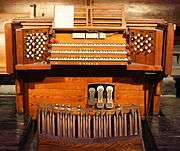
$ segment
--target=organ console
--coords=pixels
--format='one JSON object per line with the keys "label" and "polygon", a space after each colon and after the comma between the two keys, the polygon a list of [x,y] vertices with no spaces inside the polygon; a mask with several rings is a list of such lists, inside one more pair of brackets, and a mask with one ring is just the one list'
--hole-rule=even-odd
{"label": "organ console", "polygon": [[[53,28],[52,20],[30,19],[14,19],[13,22],[5,24],[7,52],[7,58],[13,61],[8,67],[8,72],[16,75],[16,104],[17,112],[22,112],[32,117],[33,120],[37,120],[40,143],[45,144],[54,142],[75,144],[79,140],[85,144],[93,142],[95,138],[110,142],[109,138],[118,139],[122,137],[127,137],[131,140],[131,136],[142,136],[141,131],[141,118],[148,114],[159,112],[160,87],[163,78],[171,73],[174,25],[163,20],[128,20],[125,22],[124,16],[97,16],[96,8],[92,6],[87,9],[85,21],[75,17],[75,28]],[[125,13],[120,8],[121,14]]]}

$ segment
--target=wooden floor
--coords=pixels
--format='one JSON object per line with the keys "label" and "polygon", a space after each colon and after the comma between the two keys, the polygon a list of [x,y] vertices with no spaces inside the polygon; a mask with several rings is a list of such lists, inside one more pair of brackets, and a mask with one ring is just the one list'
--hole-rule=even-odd
{"label": "wooden floor", "polygon": [[[146,121],[143,122],[143,132],[146,151],[180,151],[180,99],[172,97],[161,97],[161,112],[160,116],[149,116]],[[15,97],[0,97],[0,151],[8,150],[12,151],[16,150],[20,150],[35,151],[37,147],[37,137],[34,137],[34,139],[27,137],[28,133],[31,129],[30,128],[31,124],[29,119],[25,119],[23,115],[17,115],[15,112]],[[28,145],[27,149],[22,149],[24,146],[26,140]],[[139,140],[133,138],[132,140],[137,144]],[[128,145],[131,146],[133,145],[130,143],[123,146],[127,149]],[[132,151],[137,150],[138,145],[136,145]],[[113,146],[119,146],[118,142],[116,142]],[[54,149],[58,151],[57,146],[54,146]],[[45,147],[46,149],[46,146],[41,146],[42,148]],[[53,145],[51,149],[53,151]]]}
{"label": "wooden floor", "polygon": [[170,97],[161,97],[161,102],[160,106],[161,110],[160,115],[154,116],[150,116],[148,117],[146,122],[144,122],[143,127],[144,136],[144,140],[146,148],[146,151],[180,151],[180,98]]}
{"label": "wooden floor", "polygon": [[15,109],[15,97],[0,97],[0,151],[7,151],[5,150],[11,151],[24,150],[22,149],[25,143],[26,139],[25,139],[28,133],[28,130],[31,124],[29,119],[23,117],[25,116],[16,114]]}

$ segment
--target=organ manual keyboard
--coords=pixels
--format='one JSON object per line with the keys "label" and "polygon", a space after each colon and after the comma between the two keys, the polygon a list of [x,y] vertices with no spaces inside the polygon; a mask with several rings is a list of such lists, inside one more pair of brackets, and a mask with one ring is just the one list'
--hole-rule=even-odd
{"label": "organ manual keyboard", "polygon": [[125,21],[122,9],[115,9],[121,12],[122,16],[97,16],[96,8],[92,6],[85,9],[85,18],[75,16],[74,28],[53,28],[51,20],[31,19],[14,19],[13,22],[5,24],[7,53],[7,57],[12,62],[8,67],[9,73],[15,73],[16,81],[16,107],[17,111],[31,116],[33,120],[37,121],[39,141],[40,144],[50,144],[55,143],[67,147],[67,144],[72,147],[76,147],[83,144],[84,150],[88,145],[99,142],[102,150],[105,146],[113,142],[125,142],[123,138],[127,138],[133,142],[141,142],[142,138],[141,127],[141,116],[142,118],[151,113],[159,113],[160,86],[162,79],[166,76],[171,73],[172,56],[174,29],[174,25],[163,20],[129,20]]}

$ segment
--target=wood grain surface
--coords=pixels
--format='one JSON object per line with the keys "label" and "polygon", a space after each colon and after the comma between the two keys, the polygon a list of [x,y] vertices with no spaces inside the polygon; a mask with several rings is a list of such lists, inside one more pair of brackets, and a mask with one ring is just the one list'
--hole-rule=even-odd
{"label": "wood grain surface", "polygon": [[114,103],[117,104],[134,104],[140,106],[142,115],[144,114],[144,100],[145,96],[144,91],[144,81],[139,79],[139,80],[135,78],[128,78],[122,77],[124,78],[112,77],[47,77],[42,80],[43,81],[26,82],[25,85],[27,85],[27,90],[24,90],[24,92],[27,97],[28,106],[30,114],[34,119],[36,118],[38,106],[40,104],[56,104],[56,103],[68,105],[68,104],[75,105],[80,105],[83,107],[87,107],[88,95],[88,84],[93,83],[97,83],[114,84],[115,86],[115,96]]}
{"label": "wood grain surface", "polygon": [[6,55],[5,51],[6,53],[5,48],[5,34],[0,32],[0,40],[1,38],[0,43],[0,71],[1,73],[6,72]]}
{"label": "wood grain surface", "polygon": [[[69,140],[63,141],[62,139],[63,143],[48,142],[48,140],[42,140],[39,142],[38,151],[77,151],[85,151],[83,150],[90,151],[94,150],[103,151],[143,151],[143,144],[142,140],[139,136],[135,136],[133,137],[129,137],[110,139],[104,139],[104,141],[99,139],[93,140],[94,141],[88,140],[90,141],[86,143],[82,143],[86,141],[82,140],[77,140],[77,142],[72,144],[67,141]],[[70,139],[69,141],[71,142]]]}

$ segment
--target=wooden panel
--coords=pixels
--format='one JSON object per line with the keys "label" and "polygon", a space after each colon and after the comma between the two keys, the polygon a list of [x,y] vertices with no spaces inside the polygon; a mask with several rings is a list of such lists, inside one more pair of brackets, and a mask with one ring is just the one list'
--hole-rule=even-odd
{"label": "wooden panel", "polygon": [[23,93],[24,88],[22,79],[17,79],[16,82],[16,112],[21,113],[25,112],[24,111],[24,105],[23,98],[24,100],[23,96],[24,92]]}
{"label": "wooden panel", "polygon": [[132,61],[133,63],[137,63],[150,65],[154,65],[155,61],[155,54],[156,52],[155,45],[158,45],[158,43],[156,43],[156,34],[155,30],[139,29],[134,28],[130,29],[130,50]]}
{"label": "wooden panel", "polygon": [[6,57],[5,42],[5,34],[0,32],[0,40],[1,38],[0,43],[0,74],[4,74],[8,72],[5,70],[7,70],[6,67]]}
{"label": "wooden panel", "polygon": [[9,74],[13,74],[15,69],[15,65],[17,60],[16,55],[16,38],[15,33],[16,29],[20,28],[21,26],[20,27],[19,23],[15,23],[9,22],[10,23],[5,23],[4,27],[5,33],[5,41],[6,57],[6,72]]}
{"label": "wooden panel", "polygon": [[17,28],[16,35],[16,42],[17,40],[16,46],[16,50],[17,60],[17,64],[23,64],[24,60],[23,59],[24,54],[23,53],[23,49],[24,51],[23,46],[24,46],[23,39],[23,34],[22,30],[18,29]]}
{"label": "wooden panel", "polygon": [[[99,7],[95,7],[89,8],[92,10],[89,12],[93,13],[91,15],[91,26],[102,26],[117,27],[121,27],[119,26],[125,27],[126,23],[125,24],[124,8],[122,7],[117,6],[113,7],[107,6],[108,7],[104,7],[98,6]],[[118,17],[120,18],[117,19],[117,17]],[[114,18],[115,16],[116,18]]]}
{"label": "wooden panel", "polygon": [[133,78],[132,79],[124,78],[116,78],[106,77],[108,78],[100,77],[75,77],[77,78],[69,77],[49,77],[42,80],[44,81],[39,82],[35,82],[27,83],[28,85],[28,100],[29,104],[30,114],[34,118],[36,117],[36,113],[37,107],[39,103],[44,104],[51,103],[55,104],[58,103],[63,104],[80,105],[84,107],[87,107],[88,94],[88,84],[91,83],[106,83],[115,84],[115,98],[114,103],[117,104],[133,104],[140,105],[143,109],[144,103],[144,86],[143,81],[140,80],[138,81]]}
{"label": "wooden panel", "polygon": [[159,109],[160,109],[159,105],[160,107],[160,102],[161,88],[162,81],[158,81],[160,82],[157,82],[156,86],[155,90],[156,88],[155,92],[156,91],[155,93],[153,105],[153,113],[159,114]]}
{"label": "wooden panel", "polygon": [[6,69],[7,67],[7,71],[10,75],[11,74],[14,72],[14,61],[15,61],[13,49],[13,28],[11,23],[6,23],[5,26],[5,33],[6,49],[6,63],[7,65]]}
{"label": "wooden panel", "polygon": [[51,65],[47,64],[25,64],[21,65],[17,65],[15,66],[16,70],[50,70],[51,69]]}
{"label": "wooden panel", "polygon": [[155,50],[155,65],[157,65],[161,66],[162,64],[162,53],[163,39],[163,31],[158,30],[157,32],[156,30],[156,35]]}
{"label": "wooden panel", "polygon": [[131,64],[127,66],[127,70],[134,70],[139,71],[137,70],[144,71],[163,71],[162,67],[160,66],[155,66],[151,65],[141,64],[140,64],[135,63]]}
{"label": "wooden panel", "polygon": [[174,24],[170,24],[172,23],[168,24],[167,35],[167,37],[166,42],[167,40],[166,47],[166,51],[165,66],[165,73],[170,75],[172,71],[172,60],[174,48]]}
{"label": "wooden panel", "polygon": [[83,150],[90,151],[94,150],[103,151],[124,151],[144,151],[143,143],[142,139],[138,136],[134,136],[136,137],[128,137],[124,138],[124,137],[118,140],[113,141],[109,142],[108,140],[102,140],[98,142],[98,138],[96,141],[96,143],[86,143],[82,144],[81,141],[82,140],[77,139],[79,140],[75,143],[71,144],[66,142],[66,143],[63,142],[62,144],[54,143],[44,139],[45,140],[40,140],[40,145],[38,146],[38,150],[41,151],[46,151],[59,150],[61,147],[61,151],[85,151]]}

